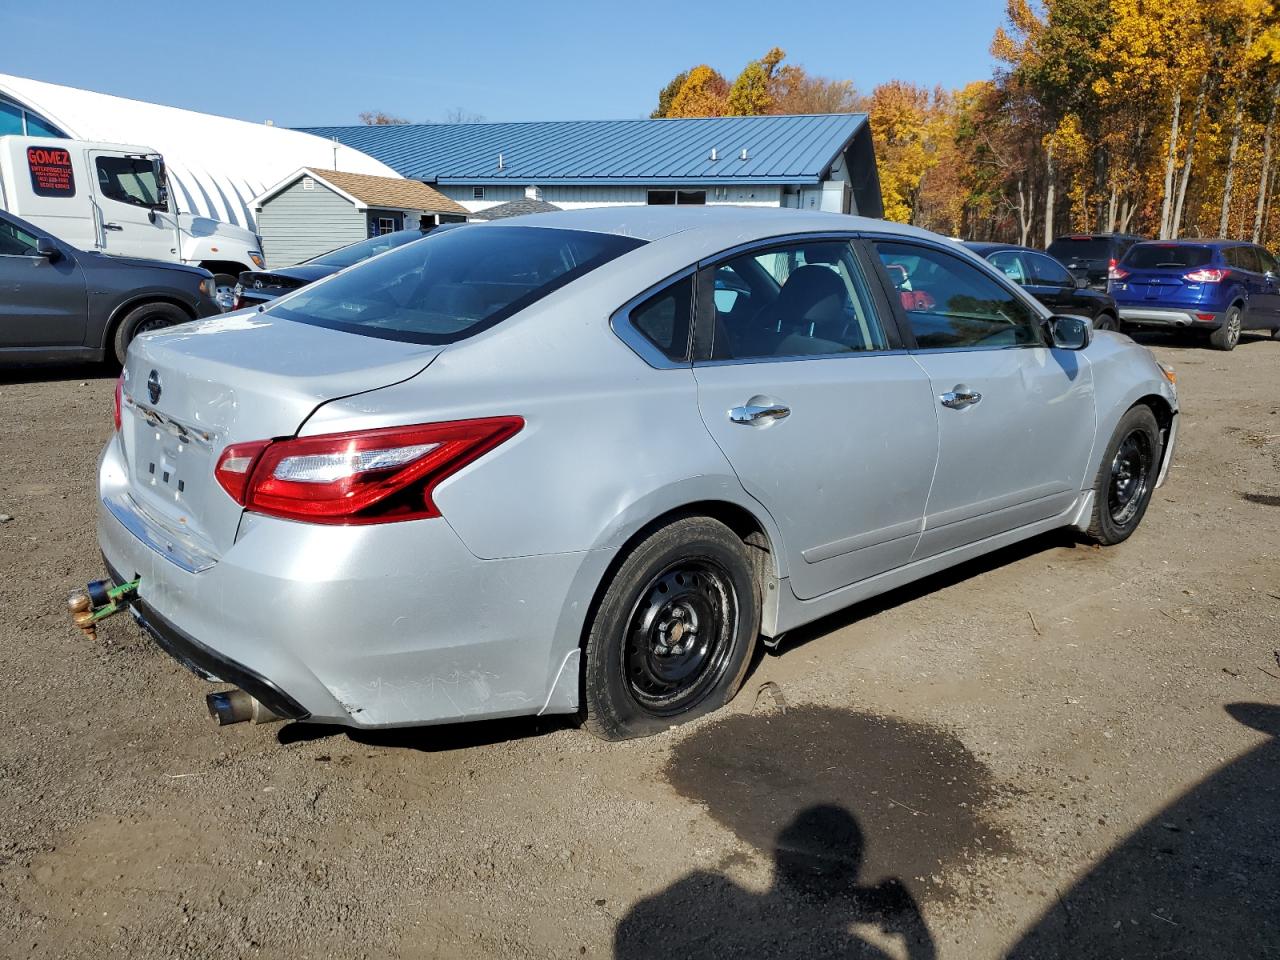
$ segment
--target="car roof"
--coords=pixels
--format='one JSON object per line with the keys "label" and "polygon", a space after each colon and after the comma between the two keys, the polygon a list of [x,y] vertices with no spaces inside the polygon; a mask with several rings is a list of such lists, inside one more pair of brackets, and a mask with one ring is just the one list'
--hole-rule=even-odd
{"label": "car roof", "polygon": [[1157,246],[1257,246],[1251,242],[1244,240],[1235,240],[1223,238],[1181,238],[1177,239],[1155,240],[1144,240],[1141,245]]}
{"label": "car roof", "polygon": [[700,241],[728,246],[790,233],[834,231],[864,231],[934,239],[945,239],[921,229],[886,221],[835,213],[771,207],[745,207],[728,205],[642,206],[636,205],[592,208],[525,215],[470,225],[482,229],[500,229],[510,226],[538,227],[608,233],[648,241],[660,240],[679,234],[697,233]]}
{"label": "car roof", "polygon": [[1044,255],[1044,251],[1020,245],[988,241],[965,241],[964,245],[976,253],[984,257],[991,253],[1009,251],[1038,254]]}

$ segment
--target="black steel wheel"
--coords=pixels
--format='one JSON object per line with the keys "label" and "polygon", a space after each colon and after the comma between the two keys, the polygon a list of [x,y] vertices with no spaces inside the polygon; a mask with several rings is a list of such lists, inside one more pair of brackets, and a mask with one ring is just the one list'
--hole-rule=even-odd
{"label": "black steel wheel", "polygon": [[598,603],[587,634],[584,675],[585,727],[599,736],[615,740],[652,734],[723,706],[741,686],[759,630],[760,612],[759,588],[745,543],[724,524],[706,517],[686,517],[656,531],[631,550],[611,578]]}
{"label": "black steel wheel", "polygon": [[1128,538],[1140,524],[1152,496],[1158,476],[1162,445],[1160,428],[1150,407],[1141,405],[1130,409],[1119,422],[1108,446],[1094,484],[1094,504],[1088,535],[1103,546],[1117,544]]}

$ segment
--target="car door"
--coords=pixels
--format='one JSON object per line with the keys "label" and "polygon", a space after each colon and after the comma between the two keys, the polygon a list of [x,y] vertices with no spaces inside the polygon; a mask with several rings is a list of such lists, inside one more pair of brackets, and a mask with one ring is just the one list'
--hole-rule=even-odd
{"label": "car door", "polygon": [[1224,250],[1225,258],[1248,291],[1248,298],[1245,313],[1242,319],[1242,327],[1246,329],[1267,328],[1271,326],[1270,306],[1268,291],[1272,285],[1263,272],[1263,266],[1256,253],[1256,249],[1250,245],[1241,245]]}
{"label": "car door", "polygon": [[82,346],[85,337],[87,300],[83,273],[70,250],[60,246],[62,253],[52,260],[36,252],[37,234],[0,214],[0,348],[60,346]]}
{"label": "car door", "polygon": [[166,260],[176,259],[176,236],[171,219],[162,200],[153,162],[144,158],[92,152],[90,158],[96,183],[95,198],[98,207],[101,250],[109,254]]}
{"label": "car door", "polygon": [[1268,321],[1266,325],[1273,329],[1280,327],[1280,266],[1272,255],[1264,248],[1259,246],[1253,248],[1258,259],[1264,280],[1263,292],[1261,297]]}
{"label": "car door", "polygon": [[883,266],[885,284],[905,273],[918,299],[904,312],[904,325],[912,340],[912,355],[928,375],[939,424],[939,460],[927,507],[917,557],[933,556],[1065,512],[1089,480],[1085,475],[1095,431],[1094,393],[1090,366],[1080,353],[1048,347],[1039,314],[1011,288],[965,257],[936,245],[886,238],[869,241]]}
{"label": "car door", "polygon": [[1092,319],[1097,315],[1101,300],[1096,292],[1081,289],[1075,277],[1057,260],[1044,254],[1030,253],[1026,256],[1034,278],[1034,285],[1027,289],[1055,313],[1082,316]]}
{"label": "car door", "polygon": [[701,418],[749,493],[770,513],[781,534],[792,587],[798,598],[809,599],[907,563],[916,549],[937,454],[937,423],[928,378],[902,346],[889,304],[847,239],[792,240],[704,263],[698,277],[697,350],[694,368]]}

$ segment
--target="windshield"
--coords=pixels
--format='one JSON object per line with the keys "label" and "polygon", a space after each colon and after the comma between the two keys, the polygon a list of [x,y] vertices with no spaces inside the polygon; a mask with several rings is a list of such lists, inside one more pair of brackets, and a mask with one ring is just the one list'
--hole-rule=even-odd
{"label": "windshield", "polygon": [[1058,259],[1068,261],[1075,259],[1098,260],[1109,260],[1111,256],[1111,241],[1107,239],[1087,237],[1069,237],[1055,239],[1046,250],[1050,255]]}
{"label": "windshield", "polygon": [[1211,247],[1190,245],[1145,243],[1136,245],[1130,249],[1122,263],[1127,267],[1138,270],[1171,269],[1183,269],[1204,266],[1213,260],[1213,251]]}
{"label": "windshield", "polygon": [[274,314],[292,320],[369,336],[429,344],[454,343],[499,322],[572,281],[644,243],[636,239],[609,234],[523,226],[477,226],[437,233],[301,290],[269,310]]}
{"label": "windshield", "polygon": [[385,251],[421,239],[425,234],[420,230],[415,229],[388,233],[333,250],[307,261],[311,264],[341,269],[362,261]]}

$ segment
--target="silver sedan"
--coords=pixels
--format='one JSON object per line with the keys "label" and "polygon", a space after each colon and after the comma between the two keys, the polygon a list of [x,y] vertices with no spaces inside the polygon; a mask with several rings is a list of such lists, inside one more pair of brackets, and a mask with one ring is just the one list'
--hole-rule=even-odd
{"label": "silver sedan", "polygon": [[1103,545],[1124,541],[1137,527],[1169,463],[1179,415],[1173,377],[1140,345],[1074,317],[1055,317],[963,247],[917,229],[841,215],[712,207],[593,209],[467,226],[390,251],[261,308],[141,335],[130,349],[117,398],[117,429],[101,455],[99,541],[114,581],[138,581],[132,613],[166,650],[201,675],[236,687],[210,696],[210,710],[224,722],[254,716],[383,728],[515,715],[583,712],[588,729],[609,739],[643,735],[721,707],[741,686],[756,643],[888,590],[1053,528],[1071,528]]}

